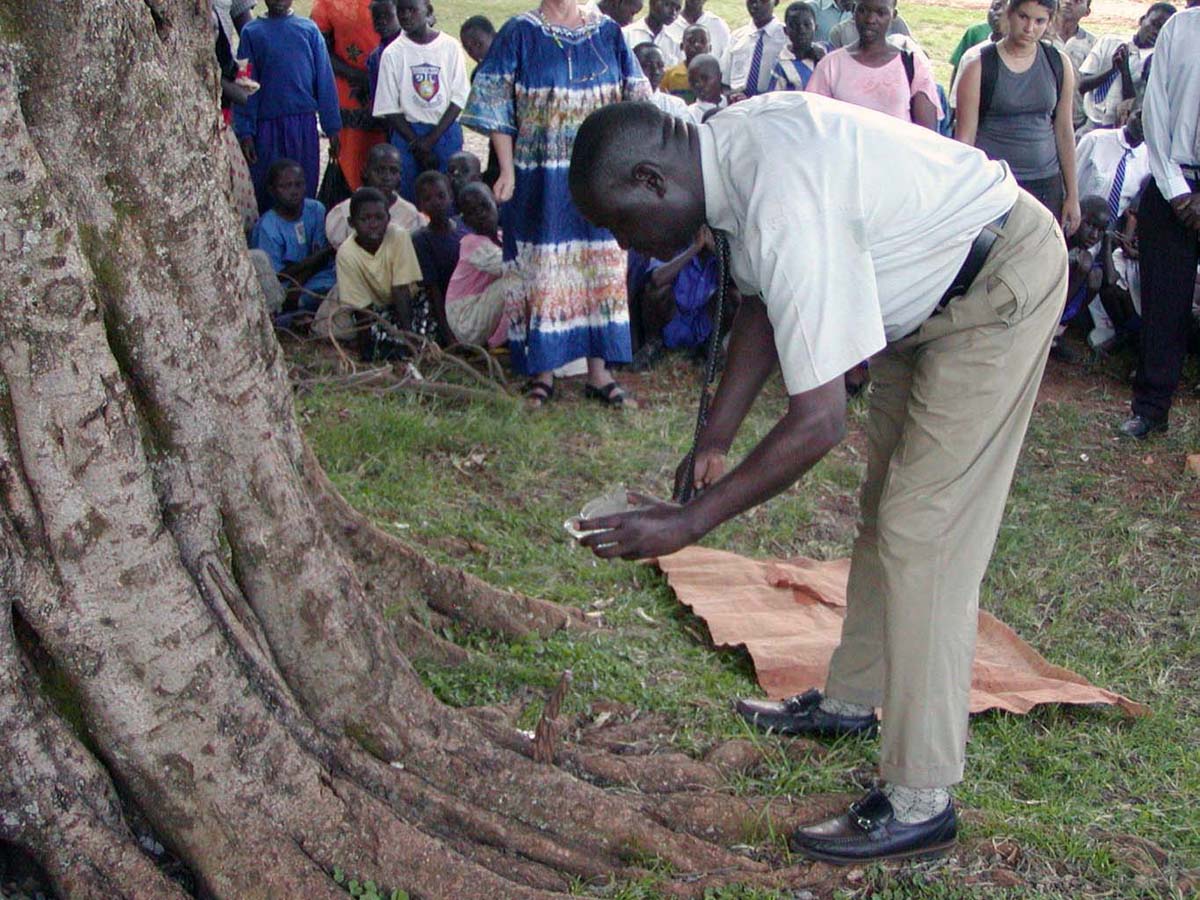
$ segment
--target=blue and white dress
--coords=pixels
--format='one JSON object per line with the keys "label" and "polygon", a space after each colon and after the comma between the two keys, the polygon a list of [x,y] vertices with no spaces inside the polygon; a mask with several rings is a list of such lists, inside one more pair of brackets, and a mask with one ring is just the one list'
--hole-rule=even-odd
{"label": "blue and white dress", "polygon": [[599,13],[581,11],[585,24],[575,29],[549,24],[536,10],[511,18],[499,31],[488,54],[476,72],[470,97],[461,118],[464,126],[489,134],[497,132],[514,136],[515,192],[500,210],[505,261],[515,260],[522,294],[509,304],[511,357],[515,370],[530,375],[550,371],[580,357],[597,357],[614,364],[632,359],[625,281],[625,255],[608,231],[588,224],[572,203],[568,187],[568,169],[575,136],[584,119],[593,111],[616,101],[649,99],[650,88],[615,22]]}

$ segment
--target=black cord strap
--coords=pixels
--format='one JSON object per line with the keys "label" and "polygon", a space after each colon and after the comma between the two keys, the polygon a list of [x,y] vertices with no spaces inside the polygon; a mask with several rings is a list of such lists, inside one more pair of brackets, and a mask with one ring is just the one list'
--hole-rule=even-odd
{"label": "black cord strap", "polygon": [[673,501],[680,503],[688,503],[695,494],[695,464],[699,441],[707,422],[712,395],[712,387],[716,374],[721,338],[721,326],[725,311],[730,280],[730,254],[728,237],[725,232],[713,229],[712,233],[717,260],[718,278],[717,302],[713,317],[713,325],[708,342],[696,423],[692,444],[683,464],[683,478],[676,483]]}

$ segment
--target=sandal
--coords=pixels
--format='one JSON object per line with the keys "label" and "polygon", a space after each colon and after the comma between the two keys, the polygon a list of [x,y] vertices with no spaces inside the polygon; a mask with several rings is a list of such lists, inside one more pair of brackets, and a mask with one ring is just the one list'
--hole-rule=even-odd
{"label": "sandal", "polygon": [[612,408],[626,408],[637,409],[637,402],[630,398],[616,380],[612,380],[602,387],[598,387],[588,384],[584,385],[584,394],[585,398],[596,400]]}
{"label": "sandal", "polygon": [[549,402],[554,397],[554,385],[532,378],[524,387],[524,396],[529,405],[534,408],[539,408]]}

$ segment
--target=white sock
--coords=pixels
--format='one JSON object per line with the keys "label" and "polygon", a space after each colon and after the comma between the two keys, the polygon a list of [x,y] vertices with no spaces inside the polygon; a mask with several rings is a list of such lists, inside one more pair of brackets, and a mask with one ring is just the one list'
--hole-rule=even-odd
{"label": "white sock", "polygon": [[883,792],[888,798],[893,808],[895,818],[902,823],[912,824],[925,821],[937,815],[945,810],[950,801],[950,791],[945,788],[914,788],[890,783],[883,786]]}
{"label": "white sock", "polygon": [[869,715],[874,711],[872,706],[852,703],[828,697],[823,697],[820,704],[820,709],[828,714],[861,717]]}

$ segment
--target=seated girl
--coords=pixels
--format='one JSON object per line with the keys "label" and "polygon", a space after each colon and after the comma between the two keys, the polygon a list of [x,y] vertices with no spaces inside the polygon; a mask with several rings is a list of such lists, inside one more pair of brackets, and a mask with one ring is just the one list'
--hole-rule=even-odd
{"label": "seated girl", "polygon": [[460,343],[483,345],[493,348],[506,344],[509,321],[505,311],[506,299],[514,286],[515,277],[503,261],[501,239],[498,227],[499,213],[491,191],[481,181],[463,185],[457,197],[463,220],[471,232],[461,238],[458,262],[447,288],[445,302],[446,318],[454,340]]}

